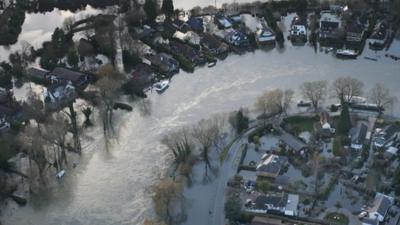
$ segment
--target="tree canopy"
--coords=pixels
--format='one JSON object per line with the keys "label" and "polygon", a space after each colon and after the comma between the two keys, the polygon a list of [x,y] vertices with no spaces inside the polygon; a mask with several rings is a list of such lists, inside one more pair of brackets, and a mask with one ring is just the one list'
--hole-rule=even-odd
{"label": "tree canopy", "polygon": [[174,9],[173,0],[163,0],[162,8],[162,12],[168,16],[166,17],[169,17],[173,15],[174,13]]}

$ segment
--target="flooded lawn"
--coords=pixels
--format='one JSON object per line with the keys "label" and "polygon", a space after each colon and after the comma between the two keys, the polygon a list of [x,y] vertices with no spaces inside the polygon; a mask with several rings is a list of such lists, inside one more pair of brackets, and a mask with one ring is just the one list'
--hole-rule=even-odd
{"label": "flooded lawn", "polygon": [[361,207],[364,205],[364,201],[361,194],[360,193],[344,186],[339,182],[332,190],[328,198],[325,202],[325,206],[326,208],[330,208],[339,206],[339,208],[344,208],[348,210],[353,213],[358,213],[361,211]]}

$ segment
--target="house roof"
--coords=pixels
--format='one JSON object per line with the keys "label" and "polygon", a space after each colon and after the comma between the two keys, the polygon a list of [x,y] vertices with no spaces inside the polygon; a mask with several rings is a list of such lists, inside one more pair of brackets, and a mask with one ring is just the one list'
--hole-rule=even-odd
{"label": "house roof", "polygon": [[172,48],[179,53],[183,54],[186,57],[192,60],[193,59],[197,57],[198,55],[195,49],[185,44],[180,43],[176,41],[172,43],[171,44]]}
{"label": "house roof", "polygon": [[44,79],[50,72],[50,71],[40,68],[32,67],[31,67],[27,69],[26,72],[27,75],[32,77]]}
{"label": "house roof", "polygon": [[86,74],[68,69],[67,68],[57,67],[51,73],[51,75],[55,76],[60,79],[72,81],[73,83],[77,82],[81,82],[80,81],[82,78],[87,76]]}
{"label": "house roof", "polygon": [[299,202],[299,195],[289,194],[288,193],[288,198],[286,206],[285,205],[285,210],[296,212],[297,210],[297,209]]}
{"label": "house roof", "polygon": [[286,194],[282,194],[284,195],[262,195],[258,196],[254,202],[255,204],[255,208],[258,209],[264,209],[264,210],[268,209],[266,205],[271,205],[276,208],[281,208],[286,206],[288,199],[288,195]]}
{"label": "house roof", "polygon": [[202,36],[202,43],[206,45],[210,49],[215,49],[220,47],[222,43],[220,40],[213,35],[209,33],[203,33]]}
{"label": "house roof", "polygon": [[392,201],[394,201],[389,197],[383,194],[379,193],[377,193],[374,200],[372,208],[368,209],[368,212],[373,213],[377,212],[378,213],[382,216],[384,217],[389,209],[392,205]]}
{"label": "house roof", "polygon": [[272,154],[271,154],[257,166],[256,170],[258,171],[256,172],[264,172],[276,175],[276,177],[279,173],[283,164],[287,162],[287,158],[285,157]]}
{"label": "house roof", "polygon": [[187,22],[187,23],[193,30],[198,31],[203,31],[203,19],[195,17],[190,17],[188,21]]}
{"label": "house roof", "polygon": [[300,151],[305,149],[308,148],[306,144],[296,137],[287,132],[283,132],[280,138],[281,142],[282,141],[291,148],[296,151]]}

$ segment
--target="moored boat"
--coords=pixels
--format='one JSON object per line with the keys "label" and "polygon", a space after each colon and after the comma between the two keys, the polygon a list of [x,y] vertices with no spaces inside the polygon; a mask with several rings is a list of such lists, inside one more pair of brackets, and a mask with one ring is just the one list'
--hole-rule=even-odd
{"label": "moored boat", "polygon": [[342,58],[350,58],[355,59],[358,55],[358,54],[355,50],[349,49],[338,49],[336,52],[336,56]]}
{"label": "moored boat", "polygon": [[163,80],[165,81],[161,81],[154,84],[153,88],[159,93],[161,93],[165,91],[169,86],[169,81],[167,80]]}

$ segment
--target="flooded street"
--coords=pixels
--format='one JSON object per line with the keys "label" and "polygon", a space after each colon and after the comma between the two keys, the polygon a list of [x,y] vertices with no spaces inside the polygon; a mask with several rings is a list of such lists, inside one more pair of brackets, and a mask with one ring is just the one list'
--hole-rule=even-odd
{"label": "flooded street", "polygon": [[[143,114],[143,105],[137,106],[131,113],[118,113],[118,125],[119,138],[109,151],[105,150],[101,129],[97,128],[87,133],[90,137],[84,139],[82,160],[77,168],[67,172],[66,178],[49,191],[33,198],[25,207],[13,206],[3,212],[2,222],[6,225],[68,225],[72,224],[77,225],[117,225],[138,224],[148,212],[151,205],[151,198],[146,191],[168,163],[165,150],[159,142],[163,134],[180,126],[191,124],[214,113],[234,111],[240,107],[252,107],[257,96],[264,90],[275,88],[290,88],[297,89],[303,81],[320,80],[333,80],[339,77],[351,76],[364,82],[366,91],[376,83],[381,82],[393,92],[396,96],[400,97],[400,77],[399,72],[400,64],[384,56],[384,50],[377,53],[367,50],[356,60],[338,60],[330,54],[314,50],[311,46],[295,47],[286,41],[284,50],[275,48],[269,51],[258,50],[241,56],[232,54],[212,68],[197,68],[193,74],[182,72],[173,77],[169,89],[161,95],[155,93],[149,94],[150,114]],[[196,0],[192,1],[176,1],[176,7],[184,7],[204,4],[211,1]],[[400,41],[395,41],[390,49],[400,56]],[[363,55],[377,54],[378,61],[364,60]],[[42,32],[39,38],[45,38],[47,33],[55,29],[50,27],[47,31],[39,29],[31,32]],[[31,35],[36,39],[38,34],[25,33],[20,36]],[[399,115],[399,106],[392,113]],[[297,91],[296,100],[301,99]],[[286,17],[286,22],[290,24],[290,19]]]}

